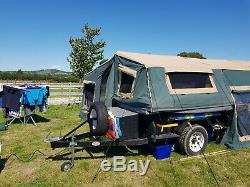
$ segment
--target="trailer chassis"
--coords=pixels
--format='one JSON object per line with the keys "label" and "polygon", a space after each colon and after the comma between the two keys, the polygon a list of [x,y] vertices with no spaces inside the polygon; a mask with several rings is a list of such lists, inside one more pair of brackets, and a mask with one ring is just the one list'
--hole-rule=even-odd
{"label": "trailer chassis", "polygon": [[[87,132],[80,134],[75,135],[75,132],[80,128],[86,124],[87,124],[88,120],[86,120],[67,133],[63,136],[61,137],[49,138],[44,141],[51,144],[50,145],[53,150],[59,148],[70,148],[70,161],[64,162],[61,166],[61,170],[64,171],[68,171],[72,168],[74,167],[75,154],[75,150],[78,148],[85,149],[96,147],[108,147],[129,146],[134,146],[145,145],[151,142],[149,138],[124,139],[123,140],[117,139],[102,139],[99,137],[93,137],[91,133]],[[156,141],[171,139],[174,139],[179,137],[179,135],[171,133],[167,133],[167,134],[156,135],[155,138]]]}

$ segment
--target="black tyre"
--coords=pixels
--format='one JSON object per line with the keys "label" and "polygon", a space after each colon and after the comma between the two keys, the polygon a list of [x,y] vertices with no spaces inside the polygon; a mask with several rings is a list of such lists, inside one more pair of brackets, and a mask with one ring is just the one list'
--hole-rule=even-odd
{"label": "black tyre", "polygon": [[102,103],[100,102],[96,102],[92,104],[89,110],[88,117],[88,119],[90,130],[91,133],[96,136],[101,136],[105,134],[107,132],[108,128],[108,114],[106,106]]}
{"label": "black tyre", "polygon": [[61,170],[62,172],[66,172],[70,170],[71,170],[71,169],[73,166],[74,165],[70,162],[64,162],[61,166]]}
{"label": "black tyre", "polygon": [[204,152],[207,146],[208,142],[208,136],[207,132],[205,128],[199,125],[195,125],[191,127],[189,126],[185,127],[181,133],[179,140],[179,150],[184,154],[191,155],[193,155],[191,156],[200,154]]}

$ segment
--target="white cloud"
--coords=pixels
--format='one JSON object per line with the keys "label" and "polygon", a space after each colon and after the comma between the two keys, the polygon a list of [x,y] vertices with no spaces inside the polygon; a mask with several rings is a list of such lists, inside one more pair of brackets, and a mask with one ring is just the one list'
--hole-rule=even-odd
{"label": "white cloud", "polygon": [[51,69],[55,69],[60,70],[61,68],[61,66],[54,64],[56,65],[53,65],[49,68]]}

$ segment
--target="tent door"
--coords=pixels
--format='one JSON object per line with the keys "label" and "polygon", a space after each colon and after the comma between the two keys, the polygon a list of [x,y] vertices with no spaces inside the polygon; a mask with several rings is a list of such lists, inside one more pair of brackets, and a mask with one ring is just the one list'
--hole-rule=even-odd
{"label": "tent door", "polygon": [[84,85],[84,105],[87,106],[88,109],[94,101],[94,100],[95,92],[94,94],[95,88],[95,84],[91,83],[86,84],[85,82]]}
{"label": "tent door", "polygon": [[234,99],[235,97],[237,115],[237,126],[238,132],[241,138],[242,137],[248,137],[247,140],[250,136],[250,92],[243,92],[241,93],[233,93]]}
{"label": "tent door", "polygon": [[100,92],[100,100],[101,102],[105,102],[106,98],[106,91],[107,83],[109,75],[111,68],[111,66],[109,66],[102,75],[101,79]]}

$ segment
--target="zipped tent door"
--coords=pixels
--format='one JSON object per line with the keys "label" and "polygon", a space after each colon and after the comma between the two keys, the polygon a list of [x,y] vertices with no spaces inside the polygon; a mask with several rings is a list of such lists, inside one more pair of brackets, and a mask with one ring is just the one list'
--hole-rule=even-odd
{"label": "zipped tent door", "polygon": [[238,133],[240,136],[240,141],[249,141],[250,139],[250,91],[248,92],[242,92],[236,93],[238,92],[233,93],[233,95],[235,99],[237,115],[237,125]]}
{"label": "zipped tent door", "polygon": [[107,90],[107,83],[108,79],[111,69],[112,66],[110,65],[102,74],[101,78],[100,91],[100,101],[105,103],[106,99],[106,95],[107,91],[106,88]]}
{"label": "zipped tent door", "polygon": [[89,108],[91,106],[94,101],[95,95],[95,84],[90,82],[88,83],[84,83],[84,90],[83,97],[84,101],[83,104]]}

